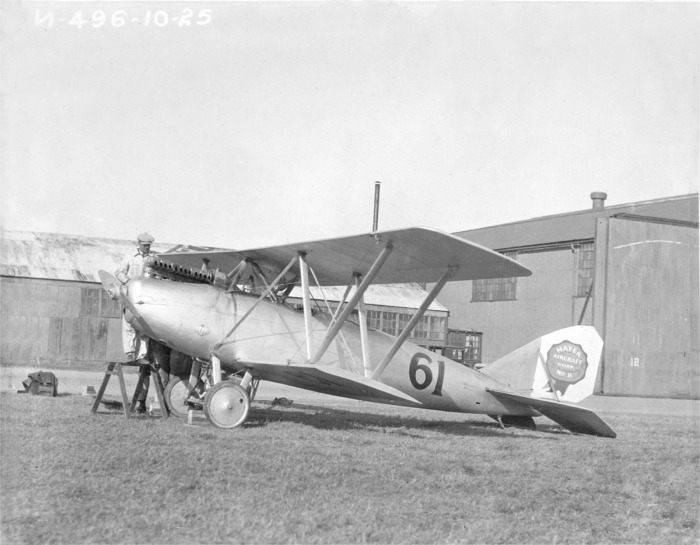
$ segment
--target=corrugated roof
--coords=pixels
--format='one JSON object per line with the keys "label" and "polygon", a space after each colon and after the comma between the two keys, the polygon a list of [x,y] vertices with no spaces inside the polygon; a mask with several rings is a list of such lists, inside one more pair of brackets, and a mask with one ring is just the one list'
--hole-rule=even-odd
{"label": "corrugated roof", "polygon": [[596,219],[621,214],[626,214],[698,223],[698,193],[687,195],[607,207],[600,209],[591,209],[542,217],[522,221],[453,233],[456,235],[495,250],[524,247],[580,240],[594,239]]}
{"label": "corrugated roof", "polygon": [[[128,252],[136,252],[136,242],[132,241],[47,233],[33,232],[7,231],[3,230],[0,242],[0,276],[74,281],[99,282],[97,271],[102,269],[112,273],[119,267]],[[154,251],[161,252],[165,251],[174,245],[156,243],[151,246]]]}
{"label": "corrugated roof", "polygon": [[[136,245],[134,241],[37,232],[3,231],[0,241],[0,276],[43,279],[92,282],[100,282],[97,272],[101,269],[113,273],[120,265],[125,255],[130,252],[136,252]],[[394,285],[372,285],[365,294],[365,302],[371,305],[410,308],[417,309],[428,293],[417,284],[398,284]],[[327,287],[323,291],[328,300],[341,300],[345,287]],[[154,243],[151,248],[156,252],[164,253],[176,245],[172,244]],[[446,308],[435,300],[428,309],[432,311],[448,312]],[[320,291],[314,288],[314,296],[322,298]]]}

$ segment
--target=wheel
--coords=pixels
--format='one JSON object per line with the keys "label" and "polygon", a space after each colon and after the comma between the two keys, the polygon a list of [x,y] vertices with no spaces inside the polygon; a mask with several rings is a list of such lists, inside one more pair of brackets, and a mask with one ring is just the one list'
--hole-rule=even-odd
{"label": "wheel", "polygon": [[[164,390],[164,399],[172,415],[176,417],[186,417],[189,411],[188,398],[188,380],[179,377],[175,377],[169,381]],[[192,392],[192,396],[196,398],[200,398],[201,387],[201,383],[199,383]]]}
{"label": "wheel", "polygon": [[250,401],[247,393],[241,386],[230,381],[223,381],[210,388],[205,395],[203,404],[204,412],[208,420],[216,427],[229,429],[239,426],[245,422],[250,408]]}

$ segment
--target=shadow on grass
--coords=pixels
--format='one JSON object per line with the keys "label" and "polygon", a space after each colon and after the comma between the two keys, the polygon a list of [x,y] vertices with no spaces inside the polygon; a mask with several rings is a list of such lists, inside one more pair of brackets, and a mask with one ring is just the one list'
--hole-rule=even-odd
{"label": "shadow on grass", "polygon": [[[444,413],[454,419],[431,418],[432,411],[419,411],[426,416],[405,415],[400,413],[416,410],[389,406],[372,407],[366,412],[323,406],[294,403],[292,407],[276,407],[265,401],[258,401],[253,403],[243,428],[261,428],[274,423],[289,423],[307,426],[322,430],[361,431],[418,438],[424,436],[424,432],[433,432],[452,436],[505,438],[510,439],[557,440],[562,436],[572,436],[570,432],[547,420],[537,425],[537,430],[530,430],[512,427],[500,428],[499,424],[489,419],[481,421],[471,419],[465,414],[465,419],[455,420],[456,413]],[[110,400],[100,406],[97,414],[119,416],[123,418],[121,403]],[[209,425],[201,411],[195,411],[195,419],[201,424]],[[139,415],[132,415],[132,418],[157,419],[161,416]],[[395,414],[381,413],[382,408]],[[170,416],[178,420],[182,419]]]}
{"label": "shadow on grass", "polygon": [[[509,427],[502,430],[496,422],[467,420],[449,420],[431,419],[429,415],[425,418],[411,416],[378,414],[371,412],[360,412],[334,408],[299,404],[286,408],[269,407],[258,402],[251,409],[244,427],[263,427],[271,423],[286,422],[310,426],[320,429],[345,430],[359,430],[380,433],[388,433],[413,437],[421,437],[420,431],[436,432],[456,436],[490,437],[557,440],[559,435],[571,435],[557,426],[539,426],[536,431]],[[521,433],[513,435],[515,430]]]}

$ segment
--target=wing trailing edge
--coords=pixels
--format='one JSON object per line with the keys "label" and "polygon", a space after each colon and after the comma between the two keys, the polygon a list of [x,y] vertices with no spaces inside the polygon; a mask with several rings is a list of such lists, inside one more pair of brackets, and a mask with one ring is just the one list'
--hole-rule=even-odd
{"label": "wing trailing edge", "polygon": [[575,433],[615,438],[616,434],[596,413],[589,409],[556,401],[533,398],[523,395],[488,388],[487,391],[497,398],[512,401],[523,404],[539,412],[565,428]]}

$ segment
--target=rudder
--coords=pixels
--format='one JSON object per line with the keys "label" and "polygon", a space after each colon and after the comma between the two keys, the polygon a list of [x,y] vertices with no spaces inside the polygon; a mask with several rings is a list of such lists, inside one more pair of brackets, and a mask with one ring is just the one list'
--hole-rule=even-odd
{"label": "rudder", "polygon": [[512,352],[483,368],[481,372],[506,384],[513,390],[533,398],[578,403],[593,393],[603,348],[603,341],[592,326],[572,326],[545,335]]}

